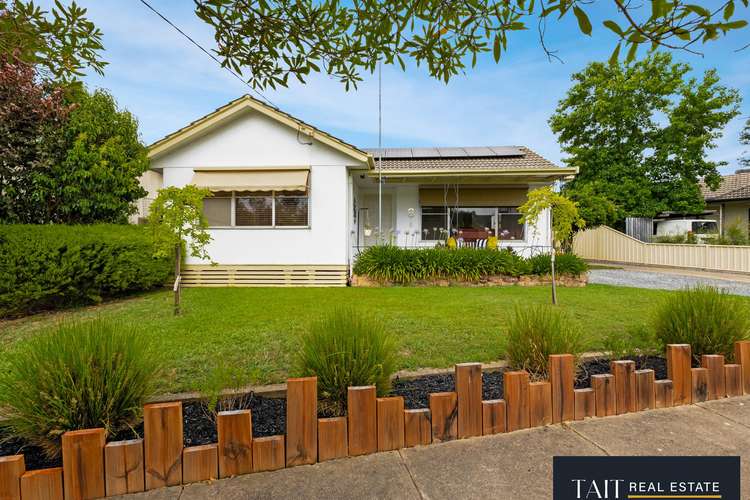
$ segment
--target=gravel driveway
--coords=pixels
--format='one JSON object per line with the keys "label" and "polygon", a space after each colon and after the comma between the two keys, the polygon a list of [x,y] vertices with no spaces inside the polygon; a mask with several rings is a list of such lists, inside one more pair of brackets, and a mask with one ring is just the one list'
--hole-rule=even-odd
{"label": "gravel driveway", "polygon": [[589,273],[589,283],[641,288],[674,290],[699,284],[711,285],[737,295],[750,296],[750,282],[719,279],[663,272],[626,270],[627,269],[591,269]]}

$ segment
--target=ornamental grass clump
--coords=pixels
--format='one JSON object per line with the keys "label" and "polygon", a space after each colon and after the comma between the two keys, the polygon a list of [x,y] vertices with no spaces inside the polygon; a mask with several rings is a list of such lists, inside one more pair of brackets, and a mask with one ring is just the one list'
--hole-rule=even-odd
{"label": "ornamental grass clump", "polygon": [[532,305],[528,306],[516,306],[514,313],[510,318],[508,325],[506,345],[506,355],[509,365],[512,369],[527,370],[533,379],[539,380],[548,379],[548,357],[552,354],[572,354],[578,359],[585,350],[586,344],[584,334],[577,324],[564,313],[554,306],[546,305]]}
{"label": "ornamental grass clump", "polygon": [[668,295],[656,312],[654,320],[654,328],[656,336],[662,348],[669,344],[691,344],[693,356],[697,362],[703,354],[724,354],[730,361],[733,357],[735,341],[750,339],[750,312],[746,302],[740,298],[713,287],[701,285]]}
{"label": "ornamental grass clump", "polygon": [[132,428],[141,421],[143,404],[156,388],[159,363],[154,351],[144,337],[122,324],[102,319],[61,324],[56,329],[33,337],[8,354],[2,365],[0,376],[0,418],[0,425],[5,435],[22,439],[33,445],[41,447],[49,458],[59,456],[62,433],[73,430],[102,427],[110,436]]}
{"label": "ornamental grass clump", "polygon": [[347,398],[347,388],[353,386],[376,385],[378,395],[386,395],[390,389],[390,378],[396,367],[396,346],[395,337],[384,328],[383,324],[368,315],[363,314],[352,308],[337,309],[312,323],[308,331],[301,336],[299,348],[296,358],[296,370],[300,376],[317,376],[319,397],[325,410],[340,415],[344,415]]}

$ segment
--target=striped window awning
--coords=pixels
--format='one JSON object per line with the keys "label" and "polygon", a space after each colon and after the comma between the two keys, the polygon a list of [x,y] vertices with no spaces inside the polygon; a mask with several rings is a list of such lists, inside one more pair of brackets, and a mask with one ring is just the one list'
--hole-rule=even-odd
{"label": "striped window awning", "polygon": [[254,170],[196,170],[192,179],[191,183],[199,187],[207,188],[213,191],[306,191],[308,182],[309,171],[300,169],[292,170]]}

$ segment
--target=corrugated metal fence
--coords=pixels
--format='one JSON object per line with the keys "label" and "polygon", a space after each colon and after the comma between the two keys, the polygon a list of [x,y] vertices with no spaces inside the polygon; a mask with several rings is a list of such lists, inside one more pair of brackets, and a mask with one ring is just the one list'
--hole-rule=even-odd
{"label": "corrugated metal fence", "polygon": [[638,265],[660,266],[735,272],[750,273],[750,246],[708,245],[645,243],[606,226],[600,226],[577,233],[574,239],[573,249],[576,254],[587,260]]}

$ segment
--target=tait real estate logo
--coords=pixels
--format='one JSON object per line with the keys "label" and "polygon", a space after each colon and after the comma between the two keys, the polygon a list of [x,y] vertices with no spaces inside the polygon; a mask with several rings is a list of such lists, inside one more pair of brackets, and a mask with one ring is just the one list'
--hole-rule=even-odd
{"label": "tait real estate logo", "polygon": [[740,500],[740,457],[718,457],[553,457],[553,500],[687,499],[707,499]]}

